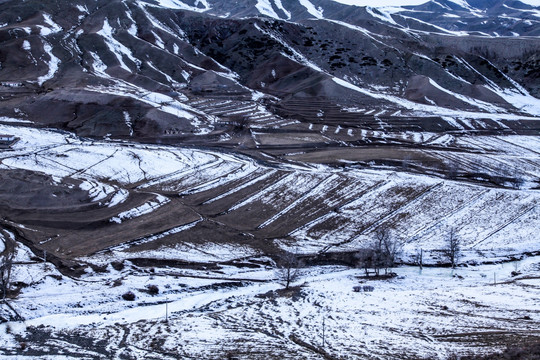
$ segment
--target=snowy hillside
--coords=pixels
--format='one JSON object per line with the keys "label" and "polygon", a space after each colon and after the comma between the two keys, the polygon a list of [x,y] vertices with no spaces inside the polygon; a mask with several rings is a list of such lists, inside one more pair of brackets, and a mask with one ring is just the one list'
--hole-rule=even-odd
{"label": "snowy hillside", "polygon": [[350,0],[167,0],[28,1],[0,0],[0,295],[7,297],[0,307],[0,357],[8,359],[61,358],[108,359],[445,359],[496,353],[514,345],[531,352],[539,342],[540,215],[540,6],[515,0],[441,0],[410,4],[364,4]]}

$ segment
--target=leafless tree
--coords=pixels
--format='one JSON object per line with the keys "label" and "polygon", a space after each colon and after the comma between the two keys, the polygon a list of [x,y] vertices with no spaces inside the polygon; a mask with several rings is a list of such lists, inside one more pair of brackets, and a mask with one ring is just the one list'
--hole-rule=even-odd
{"label": "leafless tree", "polygon": [[5,301],[7,295],[10,287],[11,277],[15,252],[15,243],[10,239],[4,236],[4,243],[5,247],[4,251],[0,255],[0,289],[3,301]]}
{"label": "leafless tree", "polygon": [[232,127],[232,131],[236,133],[240,133],[250,128],[250,120],[248,116],[246,115],[231,115],[233,116],[229,116],[229,122]]}
{"label": "leafless tree", "polygon": [[370,269],[374,268],[372,264],[373,263],[374,253],[373,249],[369,248],[364,248],[359,250],[358,250],[355,255],[357,266],[363,268],[367,277],[370,273]]}
{"label": "leafless tree", "polygon": [[445,164],[446,177],[449,179],[453,180],[457,179],[458,175],[459,175],[460,167],[458,162],[454,160],[449,162]]}
{"label": "leafless tree", "polygon": [[301,263],[298,258],[297,254],[292,253],[288,252],[285,252],[280,255],[277,262],[279,267],[276,272],[278,279],[283,286],[287,289],[291,286],[290,285],[300,277],[299,270]]}
{"label": "leafless tree", "polygon": [[421,247],[419,250],[418,248],[415,255],[413,255],[414,263],[420,267],[421,270],[423,267],[423,250]]}
{"label": "leafless tree", "polygon": [[388,228],[384,227],[379,227],[375,233],[376,241],[376,249],[379,255],[379,262],[380,268],[385,268],[385,274],[388,274],[388,269],[394,266],[398,255],[401,250],[401,244],[392,237],[390,232]]}
{"label": "leafless tree", "polygon": [[376,275],[380,275],[381,268],[385,270],[385,274],[388,274],[388,270],[395,265],[396,260],[402,248],[401,244],[392,237],[389,229],[385,227],[379,227],[375,232],[375,237],[368,247],[363,249],[359,250],[357,254],[358,264],[364,268],[367,276],[369,273],[369,268],[373,269]]}
{"label": "leafless tree", "polygon": [[461,255],[461,239],[457,236],[455,228],[451,227],[448,231],[446,242],[446,246],[443,252],[445,257],[451,264],[452,268],[456,267],[458,262]]}

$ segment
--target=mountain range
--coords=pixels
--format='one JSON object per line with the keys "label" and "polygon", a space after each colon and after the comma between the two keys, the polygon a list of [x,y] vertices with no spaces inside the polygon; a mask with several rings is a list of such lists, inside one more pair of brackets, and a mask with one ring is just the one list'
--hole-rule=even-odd
{"label": "mountain range", "polygon": [[[231,135],[241,127],[298,131],[298,126],[316,119],[347,126],[362,126],[376,130],[390,127],[434,131],[463,130],[537,133],[540,110],[539,52],[540,9],[517,1],[501,0],[470,1],[454,0],[431,1],[419,6],[372,8],[346,5],[329,0],[187,1],[171,0],[149,1],[31,1],[4,1],[0,2],[0,116],[72,131],[82,136],[128,138],[154,142],[191,143],[221,146],[257,147],[247,139],[231,140]],[[224,98],[229,107],[219,105]]]}

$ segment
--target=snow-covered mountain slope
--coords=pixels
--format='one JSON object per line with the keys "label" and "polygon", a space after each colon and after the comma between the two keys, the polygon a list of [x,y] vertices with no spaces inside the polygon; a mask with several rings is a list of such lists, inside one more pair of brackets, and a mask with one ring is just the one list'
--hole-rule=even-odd
{"label": "snow-covered mountain slope", "polygon": [[[453,148],[442,146],[417,152],[402,150],[407,160],[397,166],[375,166],[370,170],[352,167],[347,171],[314,164],[320,161],[314,154],[297,152],[288,156],[295,161],[302,160],[303,165],[267,165],[245,157],[213,151],[106,141],[95,142],[56,132],[0,125],[0,132],[16,134],[22,140],[14,146],[14,151],[0,153],[2,226],[17,234],[18,238],[38,252],[46,250],[57,263],[86,262],[99,266],[118,260],[144,257],[184,261],[212,261],[217,254],[240,246],[242,252],[232,251],[226,258],[233,259],[251,255],[274,255],[283,249],[305,254],[318,254],[353,251],[369,244],[377,228],[392,228],[393,237],[405,245],[404,259],[411,257],[421,248],[425,251],[425,262],[438,263],[447,230],[454,227],[462,240],[463,250],[470,251],[474,260],[476,251],[487,251],[501,257],[539,251],[537,237],[540,194],[529,188],[537,186],[540,176],[539,143],[536,137],[512,136],[478,138],[440,139],[433,135],[427,142],[454,142]],[[451,180],[411,173],[407,170],[423,165],[422,173],[437,174],[440,167],[451,167]],[[328,157],[340,158],[343,164],[357,164],[362,160],[345,151],[328,150]],[[468,178],[477,184],[462,182]]]}
{"label": "snow-covered mountain slope", "polygon": [[450,34],[473,34],[483,36],[537,36],[540,6],[516,0],[464,0],[418,1],[403,1],[385,1],[376,3],[364,1],[308,0],[277,0],[237,1],[233,3],[220,0],[210,0],[205,2],[189,1],[147,1],[148,4],[164,8],[189,10],[224,17],[264,16],[280,20],[299,21],[308,19],[333,20],[350,20],[353,24],[360,19],[382,21],[400,27],[417,30],[426,30]]}
{"label": "snow-covered mountain slope", "polygon": [[[25,0],[0,0],[0,134],[16,136],[15,142],[0,141],[0,261],[15,253],[11,300],[0,305],[0,321],[26,318],[25,326],[0,324],[0,357],[117,359],[174,358],[308,359],[361,358],[442,358],[503,350],[506,344],[538,341],[538,230],[540,226],[540,59],[540,8],[515,0],[437,0],[412,6],[361,7],[331,0]],[[359,278],[358,255],[373,243],[382,228],[400,246],[399,264],[426,264],[434,268],[400,267],[398,277],[385,282]],[[306,266],[301,272],[303,288],[276,292],[284,252],[298,256]],[[436,268],[450,263],[444,251],[450,232],[461,240],[460,270]],[[375,284],[376,292],[352,292],[359,281]],[[321,345],[321,320],[331,327]],[[130,290],[136,301],[119,300]],[[164,312],[170,312],[170,322],[161,323]]]}
{"label": "snow-covered mountain slope", "polygon": [[[0,115],[32,121],[73,131],[86,136],[134,137],[141,139],[168,139],[172,141],[219,142],[229,138],[235,117],[244,117],[249,123],[268,115],[259,127],[270,128],[284,114],[302,119],[302,107],[294,114],[282,108],[280,100],[315,98],[323,101],[316,114],[337,105],[351,108],[360,104],[376,113],[399,114],[394,116],[446,116],[503,120],[527,119],[527,130],[537,127],[535,118],[540,115],[539,85],[537,70],[539,40],[531,37],[495,37],[509,34],[498,30],[476,29],[466,18],[490,25],[502,16],[496,9],[506,9],[514,3],[499,3],[481,11],[483,4],[430,3],[419,7],[384,9],[349,6],[331,1],[272,1],[225,3],[213,1],[183,2],[176,0],[156,2],[130,1],[62,3],[3,2],[0,6],[0,91],[2,95]],[[521,4],[517,14],[503,10],[529,30],[504,24],[505,29],[519,35],[534,35],[539,27],[533,15],[538,9]],[[201,98],[224,97],[229,101],[244,101],[245,111],[228,110],[214,114],[214,107],[198,108]],[[504,125],[516,131],[524,128],[511,122]],[[434,7],[444,7],[444,15]],[[486,125],[497,131],[503,127]],[[443,129],[457,129],[450,124]]]}
{"label": "snow-covered mountain slope", "polygon": [[[506,198],[517,207],[514,214],[493,226],[465,225],[471,246],[494,236],[486,227],[506,229],[517,220],[535,213],[535,197],[527,192],[517,198],[501,189],[536,189],[539,184],[537,138],[540,121],[539,81],[537,67],[540,39],[525,36],[497,37],[436,23],[442,11],[466,19],[498,19],[501,9],[519,9],[521,18],[537,9],[517,2],[446,1],[390,10],[345,5],[334,1],[265,1],[236,3],[213,1],[158,1],[34,2],[3,1],[0,5],[0,123],[34,127],[54,127],[88,137],[211,147],[215,152],[178,152],[158,148],[132,151],[132,143],[92,144],[85,141],[81,146],[41,144],[40,137],[29,130],[6,127],[4,132],[18,134],[27,152],[3,156],[2,167],[28,187],[37,182],[32,174],[51,176],[46,186],[56,190],[56,177],[76,187],[63,202],[48,196],[28,207],[40,208],[49,201],[83,214],[57,226],[46,205],[43,216],[21,211],[8,216],[14,224],[45,226],[53,237],[57,228],[70,228],[65,238],[36,245],[65,257],[88,254],[123,242],[199,228],[208,216],[231,230],[227,239],[249,236],[321,243],[312,248],[316,252],[344,241],[355,244],[381,224],[380,215],[396,228],[402,225],[391,219],[401,198],[391,200],[396,189],[413,187],[411,202],[429,192],[428,201],[446,202],[447,193],[462,192],[491,204],[493,198]],[[353,213],[357,198],[373,187],[369,199],[388,198],[388,214],[366,214],[360,223],[331,209]],[[405,178],[386,183],[387,172],[364,179],[364,175],[332,174],[333,169],[376,168],[433,176],[424,181]],[[437,236],[438,226],[407,226],[401,237],[428,244]],[[99,229],[102,247],[89,242],[73,248],[70,241],[81,236],[72,230],[91,225]],[[274,173],[268,168],[220,155],[225,148],[280,169]],[[142,221],[139,228],[131,226],[125,240],[119,240],[109,230],[133,218]],[[175,208],[176,217],[143,226],[147,214],[159,213],[166,217],[169,206]],[[419,220],[406,211],[399,216],[410,217],[410,224],[437,223],[440,213],[434,212],[430,220]],[[255,208],[262,214],[237,225],[237,215]],[[441,182],[443,178],[476,184],[466,190]],[[309,169],[320,164],[331,167],[323,171],[281,169],[283,164]],[[312,202],[325,204],[319,212],[304,213]],[[479,185],[500,187],[485,194]],[[69,203],[89,194],[83,205]],[[200,199],[180,201],[173,194]],[[189,174],[197,174],[200,183],[189,180]],[[193,196],[201,190],[213,196]],[[283,198],[275,197],[284,191],[289,195]],[[185,157],[194,164],[186,168]],[[246,193],[234,189],[244,186]]]}

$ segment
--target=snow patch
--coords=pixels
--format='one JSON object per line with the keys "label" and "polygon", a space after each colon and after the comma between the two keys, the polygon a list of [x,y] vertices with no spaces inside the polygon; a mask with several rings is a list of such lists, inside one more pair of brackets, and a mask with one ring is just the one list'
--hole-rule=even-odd
{"label": "snow patch", "polygon": [[308,12],[309,13],[313,16],[318,19],[323,19],[323,10],[321,7],[317,8],[316,9],[315,5],[308,0],[298,0],[303,7],[305,7]]}
{"label": "snow patch", "polygon": [[290,20],[291,18],[291,14],[290,12],[286,10],[281,1],[282,0],[274,0],[275,5],[286,14],[287,18],[287,20]]}
{"label": "snow patch", "polygon": [[135,58],[132,53],[128,48],[113,37],[113,29],[110,25],[108,19],[105,19],[101,30],[96,33],[100,35],[104,38],[106,44],[109,49],[116,57],[122,68],[129,72],[133,71],[124,63],[123,57],[126,56],[130,60],[135,63],[138,68],[141,66],[141,61]]}
{"label": "snow patch", "polygon": [[165,49],[165,44],[163,40],[153,31],[152,32],[153,36],[154,34],[155,40],[155,45],[162,49]]}
{"label": "snow patch", "polygon": [[504,114],[464,111],[455,110],[437,106],[420,104],[391,95],[379,93],[364,89],[338,78],[333,77],[333,81],[340,85],[373,98],[385,100],[398,105],[406,109],[414,111],[415,115],[420,116],[430,114],[435,114],[441,116],[450,116],[461,119],[480,119],[484,118],[506,120],[537,120],[537,117],[530,117],[511,114]]}
{"label": "snow patch", "polygon": [[504,109],[477,99],[470,98],[466,96],[453,92],[443,87],[434,81],[433,79],[429,78],[430,84],[436,88],[468,104],[489,112],[495,112],[502,113],[506,112]]}
{"label": "snow patch", "polygon": [[48,26],[49,27],[40,26],[39,24],[40,31],[40,35],[43,36],[47,36],[51,34],[58,33],[62,31],[62,29],[59,25],[54,22],[49,14],[45,13],[43,15],[44,21]]}
{"label": "snow patch", "polygon": [[84,13],[89,14],[89,11],[86,5],[82,6],[84,5],[76,5],[76,8],[82,13]]}
{"label": "snow patch", "polygon": [[126,111],[124,111],[123,114],[125,123],[129,130],[129,135],[132,136],[133,136],[133,127],[131,119],[129,113]]}
{"label": "snow patch", "polygon": [[154,211],[166,204],[170,202],[170,199],[158,194],[156,194],[155,200],[149,201],[135,208],[125,211],[110,219],[110,222],[114,222],[119,224],[126,220],[128,220],[145,215]]}
{"label": "snow patch", "polygon": [[96,53],[89,51],[89,53],[93,60],[92,64],[92,68],[95,74],[105,78],[110,78],[110,76],[106,73],[107,67]]}
{"label": "snow patch", "polygon": [[156,0],[157,4],[151,3],[145,3],[144,6],[153,6],[166,8],[173,9],[187,10],[197,12],[204,12],[210,10],[211,8],[206,0],[197,0],[195,5],[199,5],[199,4],[203,5],[202,9],[196,6],[191,6],[184,3],[178,0]]}
{"label": "snow patch", "polygon": [[385,12],[381,9],[375,9],[371,7],[366,7],[366,11],[371,15],[376,18],[394,25],[398,25],[393,19],[390,14]]}
{"label": "snow patch", "polygon": [[104,199],[115,190],[112,186],[106,184],[91,180],[83,180],[79,186],[80,189],[88,192],[89,196],[92,201],[100,201]]}
{"label": "snow patch", "polygon": [[46,74],[42,76],[38,77],[37,81],[39,86],[42,86],[44,82],[45,82],[53,78],[59,67],[60,61],[60,59],[53,55],[52,50],[52,46],[48,43],[44,42],[44,50],[49,56],[48,69],[49,67],[47,74]]}
{"label": "snow patch", "polygon": [[281,19],[273,9],[270,0],[257,0],[257,4],[255,6],[260,13],[262,14],[276,19]]}
{"label": "snow patch", "polygon": [[124,189],[118,189],[114,194],[111,199],[106,205],[108,207],[113,207],[118,205],[126,201],[129,195],[129,191],[128,191]]}
{"label": "snow patch", "polygon": [[507,102],[516,108],[526,113],[536,116],[540,116],[540,99],[536,98],[529,94],[523,94],[518,92],[513,89],[505,89],[501,91],[495,91],[500,96]]}
{"label": "snow patch", "polygon": [[127,29],[128,33],[134,37],[138,36],[137,35],[137,26],[135,24],[131,24],[131,26]]}

